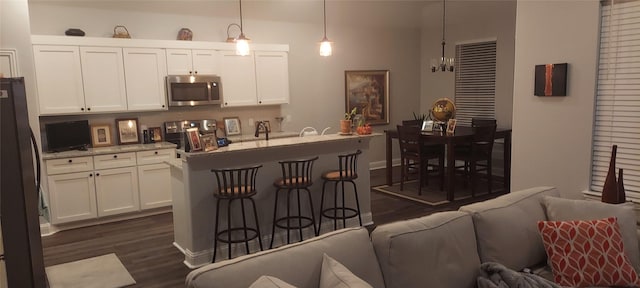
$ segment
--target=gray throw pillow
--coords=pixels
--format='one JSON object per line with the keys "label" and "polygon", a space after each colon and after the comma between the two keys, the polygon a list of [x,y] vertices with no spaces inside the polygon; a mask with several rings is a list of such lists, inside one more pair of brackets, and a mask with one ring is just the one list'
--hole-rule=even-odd
{"label": "gray throw pillow", "polygon": [[319,288],[358,288],[371,288],[373,287],[355,275],[343,265],[325,253],[323,257]]}
{"label": "gray throw pillow", "polygon": [[255,282],[253,282],[249,288],[297,288],[277,278],[276,277],[263,275],[263,276],[259,277]]}
{"label": "gray throw pillow", "polygon": [[616,217],[620,227],[625,253],[636,271],[640,273],[640,251],[638,245],[638,238],[636,230],[636,215],[633,204],[611,204],[588,200],[577,200],[567,199],[549,196],[543,196],[543,203],[545,207],[548,220],[553,221],[584,220],[589,220],[600,219],[610,217]]}

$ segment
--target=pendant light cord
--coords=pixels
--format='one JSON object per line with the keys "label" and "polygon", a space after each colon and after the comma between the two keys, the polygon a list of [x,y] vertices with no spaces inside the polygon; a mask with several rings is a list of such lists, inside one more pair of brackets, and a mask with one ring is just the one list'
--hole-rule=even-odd
{"label": "pendant light cord", "polygon": [[446,0],[443,0],[443,16],[442,35],[442,60],[441,58],[442,63],[444,63],[445,55],[445,32],[446,14]]}
{"label": "pendant light cord", "polygon": [[240,26],[241,34],[243,34],[243,25],[242,8],[242,0],[239,0],[240,19]]}
{"label": "pendant light cord", "polygon": [[326,40],[326,0],[323,0],[323,4],[324,18],[324,37]]}

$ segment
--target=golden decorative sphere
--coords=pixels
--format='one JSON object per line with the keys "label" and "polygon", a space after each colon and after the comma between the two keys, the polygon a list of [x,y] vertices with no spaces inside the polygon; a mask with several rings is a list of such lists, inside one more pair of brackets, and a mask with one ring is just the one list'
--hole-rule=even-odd
{"label": "golden decorative sphere", "polygon": [[433,103],[431,110],[432,118],[437,121],[446,122],[450,119],[455,117],[456,107],[452,100],[445,98],[440,98]]}

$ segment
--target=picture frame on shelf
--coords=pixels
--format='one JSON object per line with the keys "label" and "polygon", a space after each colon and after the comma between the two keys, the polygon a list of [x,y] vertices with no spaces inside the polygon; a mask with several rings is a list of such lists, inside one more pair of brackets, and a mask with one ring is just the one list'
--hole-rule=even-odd
{"label": "picture frame on shelf", "polygon": [[153,137],[151,138],[152,142],[162,142],[163,140],[162,130],[161,127],[152,127],[148,129],[153,132]]}
{"label": "picture frame on shelf", "polygon": [[92,147],[96,148],[97,147],[105,147],[113,145],[112,138],[111,125],[107,124],[95,124],[90,126],[91,128],[91,133]]}
{"label": "picture frame on shelf", "polygon": [[197,127],[196,128],[192,128],[186,129],[187,136],[191,149],[190,151],[193,152],[202,151],[202,146],[199,131]]}
{"label": "picture frame on shelf", "polygon": [[225,127],[225,132],[227,136],[236,135],[241,135],[241,123],[239,118],[237,117],[226,117],[228,118],[223,118]]}
{"label": "picture frame on shelf", "polygon": [[449,119],[447,124],[446,133],[449,134],[454,134],[455,132],[456,125],[457,121],[456,119]]}
{"label": "picture frame on shelf", "polygon": [[[265,133],[265,126],[266,128],[266,132],[269,132],[270,134],[271,130],[270,121],[266,120],[267,121],[262,121],[264,124],[264,126],[260,126],[258,132],[261,133]],[[255,123],[256,127],[257,127],[260,121],[256,121]]]}
{"label": "picture frame on shelf", "polygon": [[200,136],[200,138],[202,145],[204,151],[207,152],[214,151],[218,149],[218,145],[216,137],[214,134],[208,134]]}
{"label": "picture frame on shelf", "polygon": [[118,139],[118,145],[131,144],[136,144],[140,143],[140,140],[138,124],[138,118],[127,118],[125,119],[116,119],[116,123]]}
{"label": "picture frame on shelf", "polygon": [[425,132],[431,132],[433,131],[434,121],[430,120],[424,120],[422,124],[421,130]]}
{"label": "picture frame on shelf", "polygon": [[349,113],[354,108],[356,108],[356,114],[362,115],[364,121],[372,125],[380,125],[389,124],[390,115],[389,114],[389,74],[389,70],[347,70],[345,73],[345,87],[346,113]]}

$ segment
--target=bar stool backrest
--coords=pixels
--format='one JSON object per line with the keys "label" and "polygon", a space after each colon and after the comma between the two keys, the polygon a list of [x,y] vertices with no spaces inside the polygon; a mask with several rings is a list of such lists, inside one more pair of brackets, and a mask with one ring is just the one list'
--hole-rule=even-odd
{"label": "bar stool backrest", "polygon": [[363,152],[359,149],[354,153],[347,154],[343,155],[338,155],[339,159],[339,180],[353,179],[357,179],[357,162],[358,156]]}
{"label": "bar stool backrest", "polygon": [[278,161],[281,165],[282,175],[282,179],[275,184],[279,187],[296,188],[307,187],[312,185],[312,170],[315,159],[316,161],[319,157],[317,156],[310,159],[294,160]]}
{"label": "bar stool backrest", "polygon": [[211,171],[215,173],[217,184],[217,190],[213,192],[215,196],[221,198],[239,198],[250,197],[256,194],[256,178],[258,170],[263,165],[255,165],[257,166],[239,168],[219,169],[212,169]]}

